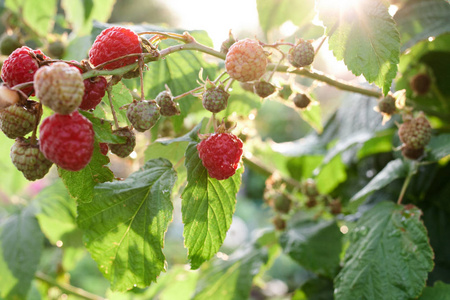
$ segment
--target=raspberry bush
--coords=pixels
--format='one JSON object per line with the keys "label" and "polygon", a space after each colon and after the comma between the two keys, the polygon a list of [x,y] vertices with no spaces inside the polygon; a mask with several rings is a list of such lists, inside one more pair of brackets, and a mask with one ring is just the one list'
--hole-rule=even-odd
{"label": "raspberry bush", "polygon": [[[221,37],[214,36],[210,26],[188,31],[169,28],[180,26],[142,2],[137,9],[145,12],[145,22],[133,20],[137,12],[127,15],[120,1],[86,1],[5,1],[0,6],[5,31],[1,43],[0,132],[0,298],[5,299],[280,299],[436,299],[447,296],[450,286],[448,186],[450,147],[450,93],[448,87],[450,41],[446,24],[450,15],[450,3],[442,0],[397,1],[361,0],[345,6],[346,1],[314,0],[302,1],[256,0],[260,32],[244,28],[225,29]],[[218,15],[204,6],[204,16]]]}

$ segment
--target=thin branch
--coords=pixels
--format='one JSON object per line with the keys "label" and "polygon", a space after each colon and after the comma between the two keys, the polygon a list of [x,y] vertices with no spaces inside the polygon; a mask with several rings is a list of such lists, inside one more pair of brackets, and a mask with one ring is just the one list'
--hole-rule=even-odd
{"label": "thin branch", "polygon": [[59,289],[68,294],[74,295],[79,297],[83,299],[92,300],[106,300],[106,299],[100,296],[93,294],[82,289],[71,285],[70,284],[60,283],[51,277],[39,271],[38,270],[35,274],[35,278],[52,286],[58,287]]}

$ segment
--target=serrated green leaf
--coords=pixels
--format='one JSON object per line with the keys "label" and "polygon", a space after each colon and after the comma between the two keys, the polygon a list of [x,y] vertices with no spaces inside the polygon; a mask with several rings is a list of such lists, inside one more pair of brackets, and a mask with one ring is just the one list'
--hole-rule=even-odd
{"label": "serrated green leaf", "polygon": [[95,117],[92,113],[84,111],[78,111],[90,121],[91,121],[95,135],[96,139],[101,143],[110,143],[114,144],[119,143],[125,143],[127,138],[117,136],[112,133],[112,125],[110,121]]}
{"label": "serrated green leaf", "polygon": [[315,17],[314,4],[314,0],[306,0],[302,1],[290,0],[285,1],[273,0],[258,0],[256,1],[260,25],[266,34],[270,30],[278,27],[287,21],[292,21],[292,23],[299,26],[309,22]]}
{"label": "serrated green leaf", "polygon": [[448,21],[450,18],[450,5],[442,0],[429,0],[427,1],[414,1],[405,3],[395,14],[394,18],[401,36],[402,47],[401,48],[402,52],[413,46],[420,41],[428,38],[432,36],[435,37],[445,33],[450,32],[450,24]]}
{"label": "serrated green leaf", "polygon": [[234,82],[232,86],[232,90],[228,99],[228,104],[225,110],[217,114],[217,120],[231,115],[234,113],[238,116],[241,116],[247,118],[251,111],[255,109],[259,109],[261,106],[261,102],[260,97],[253,93],[243,90],[238,82]]}
{"label": "serrated green leaf", "polygon": [[305,268],[319,274],[333,278],[339,267],[340,256],[342,245],[342,235],[337,225],[335,220],[328,221],[322,220],[315,221],[309,220],[301,220],[288,227],[288,228],[280,237],[280,243],[283,248],[285,253]]}
{"label": "serrated green leaf", "polygon": [[360,299],[388,299],[403,300],[412,299],[418,296],[424,287],[428,274],[433,269],[433,252],[429,244],[426,230],[420,219],[421,211],[413,206],[405,207],[385,201],[380,203],[365,213],[358,221],[355,228],[350,233],[350,245],[346,252],[342,269],[335,279],[335,300]]}
{"label": "serrated green leaf", "polygon": [[165,159],[161,158],[147,161],[142,169],[134,173],[124,180],[99,184],[95,188],[93,201],[89,203],[78,204],[78,224],[84,231],[84,240],[87,248],[98,265],[101,272],[111,283],[111,289],[117,291],[125,291],[134,287],[142,288],[150,285],[165,268],[165,258],[162,252],[164,235],[172,218],[173,206],[170,197],[171,192],[176,179],[176,174],[170,162]]}
{"label": "serrated green leaf", "polygon": [[439,281],[435,283],[433,287],[425,287],[423,291],[421,296],[417,299],[420,300],[450,300],[450,285]]}
{"label": "serrated green leaf", "polygon": [[394,21],[388,12],[388,9],[381,0],[364,0],[356,2],[349,10],[344,11],[343,6],[344,1],[330,1],[318,0],[316,8],[318,9],[320,18],[327,27],[328,32],[335,26],[337,26],[334,32],[329,39],[329,46],[337,60],[343,60],[350,71],[357,76],[362,75],[371,83],[373,82],[382,88],[384,94],[387,94],[391,86],[392,81],[396,76],[400,53],[400,37],[395,25]]}
{"label": "serrated green leaf", "polygon": [[391,161],[362,189],[349,200],[354,203],[350,204],[353,206],[357,206],[362,198],[372,192],[380,189],[384,187],[396,179],[406,177],[410,169],[410,164],[400,159],[395,160]]}
{"label": "serrated green leaf", "polygon": [[188,184],[182,194],[182,219],[185,226],[183,235],[185,239],[185,246],[188,250],[188,257],[191,263],[191,268],[195,269],[199,268],[201,264],[216,254],[225,239],[226,233],[230,227],[236,203],[236,195],[240,187],[243,168],[239,168],[234,175],[227,179],[221,180],[210,178],[198,155],[196,143],[191,143],[186,150],[186,158],[185,165],[187,169]]}
{"label": "serrated green leaf", "polygon": [[208,300],[214,298],[225,300],[248,299],[252,285],[253,278],[267,259],[265,248],[258,248],[249,247],[238,250],[228,257],[228,260],[221,260],[217,259],[210,267],[202,271],[199,277],[196,290],[196,295],[192,298],[195,300]]}
{"label": "serrated green leaf", "polygon": [[86,167],[79,171],[74,172],[58,168],[58,173],[68,190],[71,196],[78,201],[87,203],[92,201],[94,193],[94,188],[97,184],[114,180],[114,173],[106,166],[110,161],[108,157],[100,153],[99,145],[96,142],[94,149],[93,155],[90,162]]}
{"label": "serrated green leaf", "polygon": [[8,195],[12,195],[16,194],[24,188],[29,182],[23,175],[13,164],[10,157],[10,150],[15,141],[6,137],[2,132],[0,135],[0,144],[2,145],[0,148],[0,190]]}
{"label": "serrated green leaf", "polygon": [[334,300],[333,293],[334,290],[332,281],[326,278],[319,277],[310,279],[301,286],[301,289],[296,291],[291,300]]}
{"label": "serrated green leaf", "polygon": [[25,299],[30,287],[39,263],[44,244],[44,236],[41,231],[32,207],[29,206],[18,213],[10,216],[0,224],[0,296],[9,299]]}
{"label": "serrated green leaf", "polygon": [[76,223],[76,202],[70,196],[62,181],[58,180],[42,190],[39,193],[33,201],[33,203],[37,208],[37,212],[36,216],[40,225],[42,231],[51,243],[55,245],[58,241],[62,241],[64,246],[79,245],[76,243],[81,242],[81,238],[78,240],[74,237],[82,237],[81,236]]}
{"label": "serrated green leaf", "polygon": [[54,18],[56,14],[57,10],[57,1],[55,0],[42,1],[38,0],[28,0],[23,3],[22,10],[21,14],[24,22],[37,34],[41,37],[46,37],[48,33],[52,31],[54,23]]}

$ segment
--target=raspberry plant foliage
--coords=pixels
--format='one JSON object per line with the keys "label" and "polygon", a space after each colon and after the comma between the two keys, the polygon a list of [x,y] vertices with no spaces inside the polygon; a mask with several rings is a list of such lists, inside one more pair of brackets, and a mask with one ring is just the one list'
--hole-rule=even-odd
{"label": "raspberry plant foliage", "polygon": [[[27,46],[5,58],[2,73],[5,86],[0,89],[1,115],[14,116],[7,121],[22,122],[8,111],[34,100],[40,114],[27,129],[12,135],[2,133],[0,192],[14,209],[0,207],[0,297],[7,299],[26,299],[32,293],[41,293],[41,298],[62,297],[63,292],[89,299],[100,297],[79,289],[64,289],[63,279],[70,271],[76,285],[87,288],[75,275],[84,262],[78,258],[89,253],[90,268],[98,268],[108,281],[98,292],[103,297],[130,297],[138,299],[164,298],[176,289],[182,299],[206,299],[212,296],[222,299],[247,299],[252,295],[271,295],[271,276],[278,271],[290,278],[309,272],[300,282],[286,280],[281,298],[307,299],[318,297],[315,291],[334,299],[412,299],[443,288],[435,282],[449,277],[446,233],[450,231],[445,203],[448,197],[449,147],[450,94],[446,78],[450,45],[447,22],[450,11],[448,1],[397,1],[359,0],[346,8],[342,1],[257,0],[257,8],[263,34],[225,31],[222,40],[229,39],[224,52],[212,42],[206,30],[185,31],[145,24],[106,24],[113,1],[84,1],[81,8],[74,0],[57,2],[5,1],[2,7],[8,32],[15,32]],[[33,150],[53,140],[71,146],[55,159],[56,164],[43,179],[29,185],[13,163],[22,162],[18,148],[10,149],[16,141],[29,141]],[[214,151],[214,162],[234,158],[232,171],[223,178],[203,166],[201,154],[204,137],[213,136],[219,125],[243,143],[238,155]],[[39,129],[61,113],[79,115],[90,129],[88,138],[74,124],[70,136],[40,134]],[[69,79],[67,87],[53,79],[49,95],[41,96],[36,85],[50,83],[37,74],[61,64],[76,72],[77,81]],[[322,56],[327,44],[336,60],[342,60],[350,72],[364,76],[348,82],[332,72],[335,65]],[[411,85],[412,77],[427,73],[431,79],[427,93],[418,93]],[[263,188],[257,189],[258,184],[286,197],[288,203],[262,202]],[[410,115],[426,117],[426,129],[404,131]],[[289,256],[303,271],[280,269],[277,257]],[[294,54],[300,41],[307,41],[307,64],[291,63],[294,56],[303,61],[303,53]],[[62,164],[87,149],[89,153],[75,169]],[[221,88],[223,97],[201,97],[209,83]],[[63,41],[62,60],[45,51],[56,41]],[[126,114],[132,103],[153,103],[153,109]],[[275,89],[257,96],[254,86],[268,81]],[[286,21],[297,27],[295,34],[283,36]],[[299,105],[295,95],[307,94],[309,105]],[[50,255],[58,267],[54,274],[46,264]],[[389,111],[376,105],[390,96]],[[417,135],[423,135],[426,141],[415,146]],[[57,11],[64,14],[66,23],[55,15]],[[422,16],[425,11],[433,16],[425,21]],[[235,228],[241,219],[246,226]],[[126,128],[126,134],[119,134],[120,128]],[[244,90],[242,83],[252,87]]]}

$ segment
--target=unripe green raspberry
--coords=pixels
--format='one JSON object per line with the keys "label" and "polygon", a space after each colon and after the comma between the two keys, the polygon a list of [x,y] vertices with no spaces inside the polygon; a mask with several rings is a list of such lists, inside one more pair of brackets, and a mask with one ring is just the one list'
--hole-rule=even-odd
{"label": "unripe green raspberry", "polygon": [[78,69],[62,62],[58,62],[48,66],[44,66],[37,70],[34,76],[34,87],[36,92],[36,96],[40,99],[41,103],[49,107],[58,114],[69,114],[76,110],[79,106],[81,104],[85,89],[82,76]]}
{"label": "unripe green raspberry", "polygon": [[425,73],[420,73],[418,74],[417,74],[411,79],[410,84],[412,90],[419,95],[423,95],[427,94],[430,89],[432,82],[432,81],[429,75]]}
{"label": "unripe green raspberry", "polygon": [[411,148],[406,145],[403,145],[402,150],[402,155],[406,158],[413,160],[416,160],[420,158],[424,153],[424,148],[415,149]]}
{"label": "unripe green raspberry", "polygon": [[297,43],[290,51],[288,55],[288,60],[292,66],[296,67],[297,68],[308,66],[313,63],[314,57],[315,55],[313,46],[312,46],[311,42],[300,39]]}
{"label": "unripe green raspberry", "polygon": [[262,98],[265,98],[273,94],[276,90],[275,86],[268,82],[263,80],[260,80],[254,84],[254,92],[259,96]]}
{"label": "unripe green raspberry", "polygon": [[108,144],[109,147],[112,153],[113,153],[120,157],[124,158],[130,155],[133,151],[136,144],[136,138],[134,133],[127,127],[123,127],[117,129],[113,131],[113,134],[118,135],[116,136],[126,137],[127,141],[123,144]]}
{"label": "unripe green raspberry", "polygon": [[22,137],[31,132],[35,128],[37,120],[40,116],[41,111],[39,108],[39,103],[34,101],[28,100],[25,105],[18,104],[12,105],[0,111],[0,128],[5,134],[8,138],[14,139],[18,137]]}
{"label": "unripe green raspberry", "polygon": [[181,114],[180,113],[179,106],[178,102],[173,101],[173,97],[170,91],[169,90],[165,90],[165,91],[160,92],[155,99],[155,100],[160,108],[160,112],[162,116],[166,116],[168,117]]}
{"label": "unripe green raspberry", "polygon": [[310,198],[315,197],[319,195],[319,191],[317,190],[317,186],[315,181],[313,179],[309,178],[302,184],[303,192],[306,196]]}
{"label": "unripe green raspberry", "polygon": [[379,112],[389,115],[391,115],[395,113],[397,109],[396,106],[396,101],[394,97],[390,95],[386,95],[388,96],[382,98],[378,101],[378,105],[377,105]]}
{"label": "unripe green raspberry", "polygon": [[22,45],[19,40],[19,37],[15,34],[5,34],[1,37],[0,42],[0,53],[7,56],[11,54],[16,49],[21,47]]}
{"label": "unripe green raspberry", "polygon": [[306,94],[302,93],[298,93],[294,96],[293,101],[295,105],[295,106],[301,109],[305,109],[310,105],[311,101],[311,100]]}
{"label": "unripe green raspberry", "polygon": [[285,230],[286,226],[286,222],[281,215],[277,215],[272,219],[272,223],[274,224],[276,230],[281,231]]}
{"label": "unripe green raspberry", "polygon": [[409,121],[409,120],[405,121],[400,127],[398,132],[400,139],[406,146],[411,149],[422,149],[427,145],[431,138],[431,133],[432,129],[429,122],[423,113],[420,113],[417,117]]}
{"label": "unripe green raspberry", "polygon": [[273,195],[273,207],[275,211],[286,214],[290,211],[292,203],[291,199],[287,196],[284,194],[280,192],[278,192]]}
{"label": "unripe green raspberry", "polygon": [[227,107],[228,99],[230,95],[226,92],[222,86],[215,86],[209,81],[207,81],[205,90],[202,95],[202,103],[204,108],[211,112],[216,113],[220,112]]}
{"label": "unripe green raspberry", "polygon": [[53,163],[47,159],[39,149],[39,144],[31,144],[29,139],[17,138],[11,149],[10,155],[12,162],[18,170],[22,172],[25,178],[31,181],[43,178],[48,172]]}
{"label": "unripe green raspberry", "polygon": [[135,129],[140,132],[143,132],[153,127],[159,119],[161,114],[160,113],[160,109],[155,100],[148,101],[146,100],[137,101],[133,102],[128,106],[127,111],[127,117]]}

